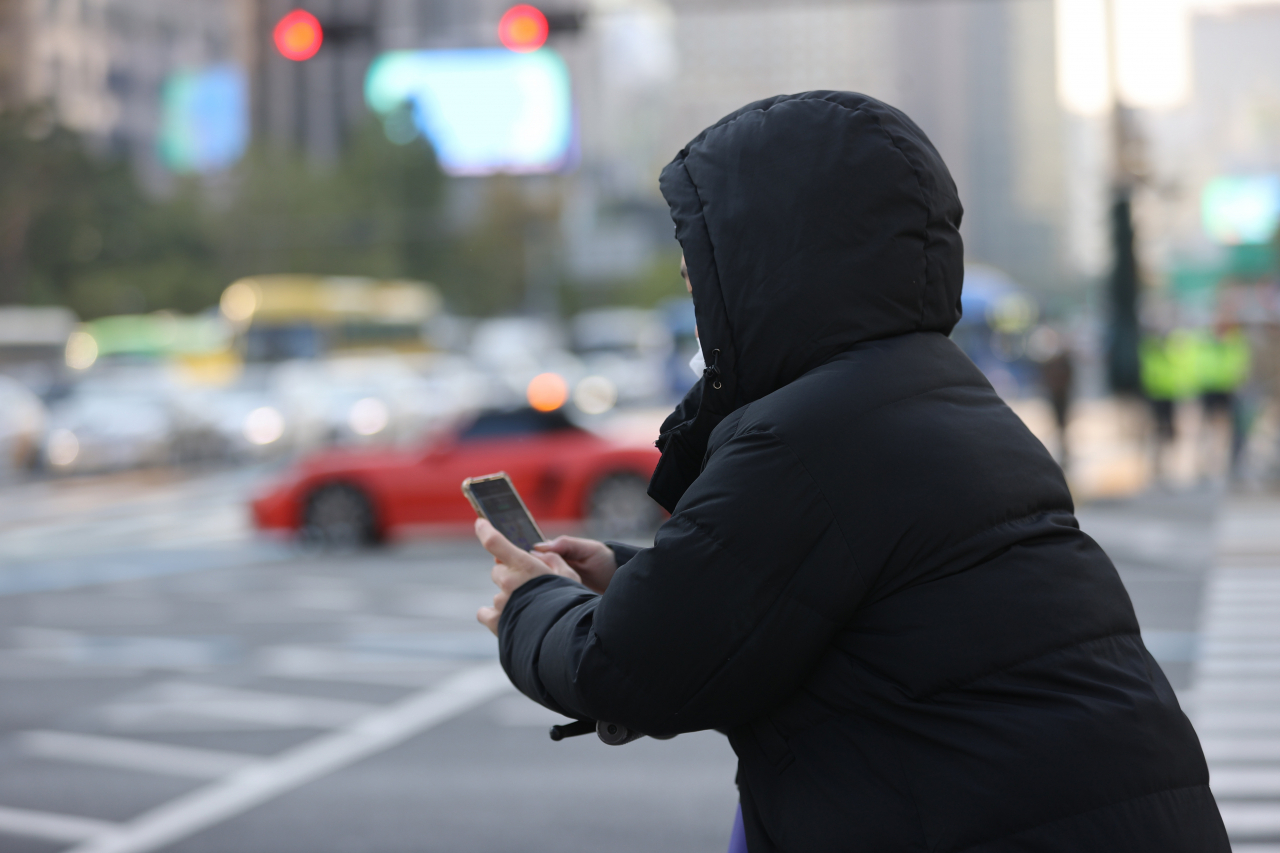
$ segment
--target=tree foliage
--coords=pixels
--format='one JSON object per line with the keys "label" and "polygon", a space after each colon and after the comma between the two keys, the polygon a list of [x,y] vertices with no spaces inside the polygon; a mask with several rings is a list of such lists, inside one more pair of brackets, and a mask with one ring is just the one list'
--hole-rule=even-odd
{"label": "tree foliage", "polygon": [[0,302],[55,302],[71,305],[86,316],[160,306],[191,310],[208,303],[203,293],[218,285],[214,248],[200,201],[191,186],[183,186],[162,203],[146,197],[122,159],[94,155],[79,136],[53,124],[45,109],[29,108],[0,114]]}
{"label": "tree foliage", "polygon": [[464,189],[480,200],[460,216],[447,215],[446,183],[429,145],[419,137],[407,144],[391,143],[377,120],[356,130],[337,163],[317,164],[296,153],[257,147],[229,172],[207,180],[181,179],[160,199],[143,192],[125,159],[93,151],[82,137],[51,124],[45,110],[0,112],[0,303],[58,303],[70,306],[83,317],[161,309],[197,311],[213,305],[228,282],[247,275],[289,272],[430,280],[439,284],[455,309],[473,314],[512,310],[526,304],[525,285],[540,255],[528,249],[553,239],[557,192],[534,204],[514,178],[470,179]]}

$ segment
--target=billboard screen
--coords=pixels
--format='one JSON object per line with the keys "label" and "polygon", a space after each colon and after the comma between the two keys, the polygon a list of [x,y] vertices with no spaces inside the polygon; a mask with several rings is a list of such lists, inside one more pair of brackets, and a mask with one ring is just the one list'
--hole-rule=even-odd
{"label": "billboard screen", "polygon": [[169,76],[163,86],[161,96],[161,124],[158,138],[159,158],[170,169],[177,172],[207,172],[225,168],[236,162],[244,152],[249,137],[247,92],[243,72],[230,64],[193,71],[180,71]]}
{"label": "billboard screen", "polygon": [[1207,183],[1202,196],[1202,221],[1207,234],[1218,243],[1226,245],[1255,245],[1270,242],[1280,225],[1280,175],[1265,174],[1250,176],[1230,176],[1217,178]]}
{"label": "billboard screen", "polygon": [[[497,173],[541,173],[557,171],[570,165],[574,128],[568,69],[560,56],[548,48],[522,54],[500,49],[398,51],[381,54],[371,66],[365,81],[365,99],[372,110],[388,118],[408,104],[418,131],[432,143],[443,171],[452,175],[483,175]],[[397,142],[404,136],[388,134]]]}

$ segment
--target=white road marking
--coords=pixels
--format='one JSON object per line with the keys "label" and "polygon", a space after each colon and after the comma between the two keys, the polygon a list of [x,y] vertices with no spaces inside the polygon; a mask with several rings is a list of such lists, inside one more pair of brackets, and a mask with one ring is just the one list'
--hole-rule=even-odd
{"label": "white road marking", "polygon": [[80,842],[114,832],[118,829],[118,825],[86,818],[29,810],[0,807],[0,833],[38,838],[58,842]]}
{"label": "white road marking", "polygon": [[1251,738],[1244,736],[1232,736],[1222,737],[1208,736],[1201,739],[1202,747],[1209,764],[1232,762],[1260,762],[1269,761],[1280,762],[1280,738],[1274,737]]}
{"label": "white road marking", "polygon": [[1280,732],[1280,710],[1273,708],[1255,709],[1232,707],[1225,708],[1208,706],[1200,709],[1196,716],[1196,726],[1199,731],[1209,732],[1232,731],[1271,731]]}
{"label": "white road marking", "polygon": [[458,661],[435,658],[413,658],[402,655],[374,654],[342,648],[302,645],[284,645],[265,648],[255,658],[256,671],[273,677],[372,684],[421,688],[429,685],[448,673],[456,671]]}
{"label": "white road marking", "polygon": [[1245,641],[1261,639],[1272,640],[1280,640],[1280,622],[1258,620],[1254,621],[1233,620],[1228,624],[1219,625],[1215,628],[1213,638],[1216,641],[1228,640],[1233,641]]}
{"label": "white road marking", "polygon": [[115,738],[51,731],[29,731],[19,735],[19,745],[25,754],[38,758],[97,765],[189,778],[208,779],[219,778],[261,760],[259,756]]}
{"label": "white road marking", "polygon": [[1210,772],[1210,785],[1237,853],[1280,853],[1280,844],[1240,844],[1242,839],[1280,835],[1280,603],[1280,582],[1276,568],[1237,569],[1220,565],[1209,578],[1196,678],[1187,704],[1201,739]]}
{"label": "white road marking", "polygon": [[142,731],[202,731],[289,728],[333,728],[347,724],[369,713],[377,707],[366,703],[236,689],[204,684],[170,682],[106,706],[99,712],[108,725],[119,730]]}
{"label": "white road marking", "polygon": [[1273,802],[1245,802],[1219,801],[1219,809],[1228,830],[1232,836],[1263,836],[1280,834],[1280,804]]}
{"label": "white road marking", "polygon": [[1247,674],[1270,675],[1280,674],[1280,658],[1254,657],[1239,657],[1231,659],[1212,658],[1205,662],[1202,671],[1209,676],[1226,676]]}
{"label": "white road marking", "polygon": [[45,628],[17,627],[11,632],[20,646],[20,653],[34,658],[79,666],[133,669],[148,668],[187,671],[205,671],[224,663],[231,657],[228,641],[224,638],[194,638],[159,636],[134,636],[88,635],[75,632]]}
{"label": "white road marking", "polygon": [[1194,707],[1207,709],[1216,706],[1237,707],[1243,704],[1260,704],[1272,707],[1280,698],[1280,684],[1258,680],[1250,681],[1231,679],[1233,680],[1217,680],[1198,685],[1188,695]]}
{"label": "white road marking", "polygon": [[107,667],[79,667],[57,660],[34,658],[21,652],[0,651],[0,679],[9,680],[31,680],[109,678],[129,677],[138,674],[139,670],[129,668]]}
{"label": "white road marking", "polygon": [[364,758],[387,749],[448,720],[512,688],[501,668],[493,664],[467,669],[441,683],[438,687],[416,693],[393,705],[367,715],[337,731],[327,734],[174,800],[75,847],[66,853],[147,853],[191,835]]}
{"label": "white road marking", "polygon": [[1226,767],[1220,766],[1212,769],[1210,775],[1210,786],[1216,797],[1241,798],[1280,797],[1280,768],[1267,766],[1253,767]]}
{"label": "white road marking", "polygon": [[1247,657],[1280,658],[1280,641],[1272,641],[1240,640],[1234,641],[1216,640],[1212,642],[1202,642],[1200,645],[1202,653],[1218,655],[1235,655]]}

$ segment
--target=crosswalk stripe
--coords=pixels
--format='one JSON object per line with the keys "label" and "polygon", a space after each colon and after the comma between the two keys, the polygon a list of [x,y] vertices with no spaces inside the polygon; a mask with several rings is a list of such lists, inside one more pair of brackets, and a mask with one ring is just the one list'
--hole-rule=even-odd
{"label": "crosswalk stripe", "polygon": [[[1271,629],[1274,628],[1274,618],[1252,618],[1246,619],[1234,614],[1219,615],[1212,612],[1206,612],[1203,617],[1214,626],[1212,634],[1202,638],[1219,643],[1245,643],[1265,646],[1278,641]],[[1273,610],[1280,610],[1279,601]]]}
{"label": "crosswalk stripe", "polygon": [[1235,798],[1280,797],[1280,768],[1272,767],[1211,767],[1210,778],[1210,787],[1216,797]]}
{"label": "crosswalk stripe", "polygon": [[1238,731],[1249,730],[1280,731],[1280,710],[1272,708],[1259,709],[1219,708],[1210,707],[1206,709],[1200,709],[1196,715],[1196,725],[1198,730],[1208,732],[1219,730]]}
{"label": "crosswalk stripe", "polygon": [[1216,679],[1202,683],[1188,694],[1197,707],[1207,707],[1222,703],[1236,704],[1242,702],[1271,702],[1280,699],[1280,685],[1273,682],[1234,678],[1232,679]]}
{"label": "crosswalk stripe", "polygon": [[1210,736],[1201,738],[1201,744],[1207,760],[1212,766],[1218,763],[1237,762],[1254,762],[1273,761],[1280,762],[1280,737],[1253,738],[1238,736]]}
{"label": "crosswalk stripe", "polygon": [[176,682],[159,686],[136,696],[118,701],[102,709],[101,714],[108,724],[118,730],[143,731],[204,731],[249,728],[336,728],[368,714],[378,707],[366,703],[228,688],[204,684]]}
{"label": "crosswalk stripe", "polygon": [[1219,801],[1219,809],[1229,833],[1233,838],[1241,836],[1267,836],[1280,834],[1280,802],[1243,802]]}
{"label": "crosswalk stripe", "polygon": [[404,741],[511,689],[508,679],[500,666],[489,664],[464,670],[436,687],[416,693],[395,704],[376,711],[340,729],[202,787],[139,816],[116,831],[89,840],[71,849],[68,853],[150,853],[261,804],[305,784]]}
{"label": "crosswalk stripe", "polygon": [[111,833],[119,827],[115,824],[81,817],[29,810],[4,807],[0,806],[0,833],[37,838],[57,842],[79,842]]}
{"label": "crosswalk stripe", "polygon": [[125,739],[51,731],[30,731],[21,734],[18,743],[25,754],[38,758],[96,765],[190,778],[206,779],[217,778],[259,761],[257,756]]}
{"label": "crosswalk stripe", "polygon": [[1216,658],[1202,659],[1200,671],[1210,676],[1219,675],[1228,675],[1249,673],[1271,675],[1280,674],[1280,658],[1246,658],[1226,659]]}
{"label": "crosswalk stripe", "polygon": [[[1187,706],[1198,731],[1210,770],[1210,783],[1236,853],[1280,853],[1280,845],[1269,840],[1280,834],[1280,565],[1240,567],[1228,564],[1220,552],[1216,569],[1208,576],[1202,613],[1202,626],[1192,690],[1187,693]],[[1255,844],[1240,843],[1245,839],[1255,839]]]}
{"label": "crosswalk stripe", "polygon": [[1264,640],[1231,640],[1215,637],[1199,641],[1202,656],[1206,658],[1223,657],[1251,656],[1280,658],[1280,641]]}

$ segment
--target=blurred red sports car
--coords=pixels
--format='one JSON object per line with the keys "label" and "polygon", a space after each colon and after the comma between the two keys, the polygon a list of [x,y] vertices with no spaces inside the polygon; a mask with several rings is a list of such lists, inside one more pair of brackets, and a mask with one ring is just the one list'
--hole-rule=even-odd
{"label": "blurred red sports car", "polygon": [[504,470],[509,474],[534,517],[545,527],[546,522],[585,521],[596,533],[623,536],[653,531],[664,514],[645,492],[660,453],[651,445],[622,444],[575,426],[559,411],[547,413],[523,409],[486,413],[418,451],[337,449],[320,452],[304,459],[252,502],[253,517],[258,528],[296,532],[306,539],[333,546],[375,543],[413,526],[469,523],[476,516],[460,489],[463,479]]}

